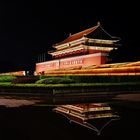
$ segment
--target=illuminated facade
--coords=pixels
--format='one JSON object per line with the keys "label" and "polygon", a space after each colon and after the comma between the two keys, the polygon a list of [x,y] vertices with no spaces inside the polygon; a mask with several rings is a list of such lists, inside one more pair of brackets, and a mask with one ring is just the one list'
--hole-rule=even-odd
{"label": "illuminated facade", "polygon": [[42,73],[47,73],[47,71],[57,70],[61,70],[80,67],[85,67],[103,64],[107,62],[107,57],[109,52],[114,49],[117,49],[118,45],[119,38],[111,36],[111,35],[104,30],[101,26],[99,22],[98,22],[96,26],[90,28],[75,34],[71,35],[63,41],[52,46],[56,49],[55,50],[47,52],[52,56],[52,60],[50,61],[43,62],[39,63],[36,64],[36,70],[37,74]]}

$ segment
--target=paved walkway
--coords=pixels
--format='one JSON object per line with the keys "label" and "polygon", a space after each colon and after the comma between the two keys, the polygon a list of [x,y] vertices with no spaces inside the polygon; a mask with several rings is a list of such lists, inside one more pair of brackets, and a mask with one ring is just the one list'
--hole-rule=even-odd
{"label": "paved walkway", "polygon": [[130,93],[128,94],[120,94],[118,95],[114,98],[112,99],[121,100],[131,101],[135,101],[139,102],[140,100],[140,92],[139,94],[137,93]]}
{"label": "paved walkway", "polygon": [[12,99],[8,98],[10,99],[4,97],[0,97],[0,106],[13,107],[17,107],[22,106],[31,105],[35,104],[39,102],[38,100],[32,100],[18,99]]}
{"label": "paved walkway", "polygon": [[[6,96],[4,97],[0,97],[0,106],[13,107],[17,107],[21,106],[32,105],[38,103],[42,102],[40,101],[42,100],[27,99],[14,99]],[[140,102],[140,93],[126,93],[124,94],[120,94],[114,97],[113,99],[118,100],[127,101],[131,101]]]}

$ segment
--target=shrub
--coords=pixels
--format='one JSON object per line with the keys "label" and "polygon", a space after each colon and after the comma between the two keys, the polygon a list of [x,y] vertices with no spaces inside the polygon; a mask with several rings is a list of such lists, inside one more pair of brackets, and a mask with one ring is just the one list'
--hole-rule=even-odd
{"label": "shrub", "polygon": [[16,78],[15,76],[9,75],[1,75],[0,78],[0,82],[10,82]]}
{"label": "shrub", "polygon": [[140,82],[140,76],[133,75],[130,75],[126,76],[68,76],[75,81],[77,83],[112,83],[127,82]]}
{"label": "shrub", "polygon": [[87,75],[72,75],[70,76],[46,76],[38,77],[38,79],[41,79],[36,82],[38,84],[54,84],[65,83],[63,84],[68,83],[113,83],[128,82],[140,82],[140,76],[138,75],[129,75],[125,76],[123,75],[117,76],[113,76],[107,75],[103,76],[99,75],[100,76],[90,75],[91,76]]}
{"label": "shrub", "polygon": [[65,84],[70,83],[75,83],[75,81],[69,78],[65,77],[47,77],[47,78],[39,80],[35,83],[40,84],[63,84],[61,83]]}
{"label": "shrub", "polygon": [[16,84],[20,83],[20,84],[24,83],[22,84],[31,83],[35,83],[38,79],[38,77],[32,77],[28,76],[30,77],[26,77],[22,76],[24,77],[17,77],[17,78],[12,80],[12,83]]}
{"label": "shrub", "polygon": [[49,76],[43,75],[39,75],[39,77],[38,75],[39,79],[44,79],[48,77]]}

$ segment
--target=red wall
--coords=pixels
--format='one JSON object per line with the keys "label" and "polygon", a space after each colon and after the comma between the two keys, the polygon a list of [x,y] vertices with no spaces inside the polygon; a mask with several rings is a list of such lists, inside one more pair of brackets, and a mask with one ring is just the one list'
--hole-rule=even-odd
{"label": "red wall", "polygon": [[44,71],[48,70],[54,70],[59,69],[59,60],[55,60],[53,61],[48,61],[40,63],[36,63],[36,73],[46,72]]}
{"label": "red wall", "polygon": [[61,59],[50,61],[43,62],[41,63],[37,63],[36,66],[36,72],[37,74],[41,73],[39,74],[43,73],[42,74],[46,71],[52,70],[63,69],[68,68],[72,68],[80,66],[83,66],[81,67],[86,66],[97,65],[104,64],[106,61],[106,55],[108,54],[104,53],[94,53],[96,54],[91,54],[79,56],[67,58]]}
{"label": "red wall", "polygon": [[89,54],[100,53],[106,53],[110,51],[104,50],[95,50],[89,49]]}

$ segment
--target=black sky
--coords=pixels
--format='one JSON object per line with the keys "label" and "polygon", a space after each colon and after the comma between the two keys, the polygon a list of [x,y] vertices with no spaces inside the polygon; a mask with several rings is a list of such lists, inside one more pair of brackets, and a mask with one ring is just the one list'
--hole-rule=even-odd
{"label": "black sky", "polygon": [[75,33],[90,27],[96,25],[97,21],[100,21],[103,28],[107,30],[111,35],[121,37],[123,45],[119,52],[123,60],[123,53],[125,58],[129,56],[139,55],[139,44],[138,42],[139,38],[138,33],[139,35],[139,8],[136,6],[139,4],[134,1],[110,0],[64,0],[66,1],[58,0],[35,1],[25,0],[10,1],[4,0],[0,2],[0,49],[0,58],[1,68],[5,65],[12,65],[8,67],[14,67],[19,65],[19,68],[23,68],[28,67],[36,61],[37,54],[50,50],[52,45],[64,39],[71,33]]}

